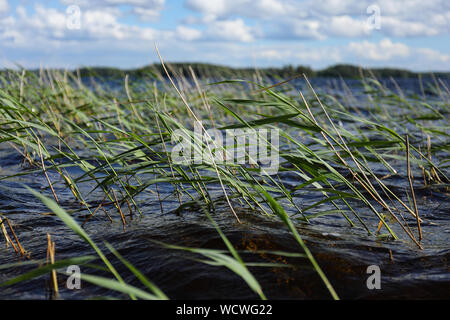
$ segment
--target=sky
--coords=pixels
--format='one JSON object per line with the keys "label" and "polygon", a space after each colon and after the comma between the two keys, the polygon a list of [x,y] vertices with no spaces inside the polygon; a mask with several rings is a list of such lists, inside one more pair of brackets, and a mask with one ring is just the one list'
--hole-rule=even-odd
{"label": "sky", "polygon": [[20,0],[0,0],[0,68],[10,68],[18,65],[26,68],[53,67],[73,69],[82,66],[107,66],[123,68],[135,68],[157,62],[156,43],[164,60],[170,62],[204,62],[239,67],[276,67],[288,65],[302,65],[320,69],[339,63],[346,63],[368,67],[393,67],[421,71],[450,71],[450,0],[377,0],[197,0],[54,0],[42,1]]}

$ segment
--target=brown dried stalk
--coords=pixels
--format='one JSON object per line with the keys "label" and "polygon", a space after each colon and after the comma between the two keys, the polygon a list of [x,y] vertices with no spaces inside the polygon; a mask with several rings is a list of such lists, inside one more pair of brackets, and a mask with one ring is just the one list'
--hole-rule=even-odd
{"label": "brown dried stalk", "polygon": [[[13,235],[19,249],[21,255],[24,256],[25,256],[25,251],[21,245],[19,240],[11,224],[10,223],[8,218],[5,218],[6,221],[10,230]],[[17,253],[18,252],[14,245],[13,246]],[[12,244],[12,241],[11,242]]]}
{"label": "brown dried stalk", "polygon": [[415,195],[413,187],[413,181],[410,164],[409,138],[407,134],[406,136],[406,151],[407,169],[407,173],[410,189],[412,196],[415,213],[417,223],[418,227],[419,236],[419,240],[422,240],[423,238],[420,221]]}
{"label": "brown dried stalk", "polygon": [[[48,244],[47,251],[47,264],[49,259],[50,259],[50,263],[53,265],[55,262],[55,242],[51,241],[51,237],[49,233],[47,233],[47,240]],[[51,276],[53,287],[54,292],[57,297],[59,290],[57,281],[56,270],[53,269],[51,272]]]}

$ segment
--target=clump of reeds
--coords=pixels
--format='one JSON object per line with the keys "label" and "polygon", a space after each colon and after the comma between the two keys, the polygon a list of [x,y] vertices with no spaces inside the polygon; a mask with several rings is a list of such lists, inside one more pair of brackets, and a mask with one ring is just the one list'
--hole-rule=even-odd
{"label": "clump of reeds", "polygon": [[[164,202],[159,193],[158,184],[170,185],[181,208],[190,203],[201,204],[214,224],[211,214],[214,210],[215,199],[210,190],[219,185],[232,214],[239,220],[234,206],[244,206],[284,222],[335,299],[337,295],[295,228],[297,223],[306,223],[318,216],[339,213],[353,226],[362,227],[368,234],[377,233],[384,226],[391,237],[397,239],[391,220],[421,249],[422,233],[417,240],[403,215],[411,215],[421,228],[416,201],[410,206],[383,181],[387,177],[399,174],[398,160],[406,160],[412,196],[414,191],[410,176],[411,164],[421,168],[426,186],[448,183],[446,159],[441,158],[448,148],[448,91],[440,90],[440,99],[430,103],[422,98],[388,90],[381,82],[371,76],[360,79],[365,93],[357,99],[347,89],[344,96],[334,96],[324,92],[316,92],[305,76],[303,82],[306,89],[301,91],[287,82],[277,84],[263,83],[264,79],[248,80],[229,80],[203,85],[191,69],[191,78],[169,76],[168,67],[162,64],[167,74],[139,81],[135,86],[125,77],[123,91],[110,91],[107,84],[92,83],[89,88],[75,73],[42,70],[39,74],[10,71],[2,74],[0,92],[0,142],[9,145],[22,154],[29,168],[15,175],[44,172],[54,202],[41,195],[35,194],[78,235],[91,245],[116,279],[110,281],[86,274],[84,280],[129,294],[133,298],[166,298],[161,292],[118,254],[112,247],[108,247],[142,282],[153,293],[149,294],[125,284],[112,265],[75,220],[60,205],[53,185],[64,184],[80,205],[73,212],[87,212],[90,218],[105,208],[115,208],[117,215],[113,217],[106,213],[109,219],[120,219],[125,229],[127,223],[124,211],[128,210],[130,216],[147,214],[140,210],[139,197],[157,197],[163,213]],[[172,163],[170,155],[170,138],[175,129],[183,129],[188,135],[195,120],[224,131],[231,128],[254,129],[262,127],[279,129],[281,141],[279,175],[263,176],[250,166],[214,162],[183,165]],[[265,298],[262,290],[230,243],[217,226],[219,233],[229,249],[229,256],[206,250],[183,248],[167,245],[171,248],[189,250],[206,256],[217,265],[225,266],[236,271],[260,297]],[[87,182],[105,194],[101,204],[80,188],[79,184]],[[372,229],[365,219],[366,213],[354,209],[355,203],[364,205],[379,221],[379,228]],[[320,194],[322,199],[301,205],[295,200],[304,192]],[[288,186],[282,178],[288,173],[298,178],[297,186]],[[84,173],[77,176],[69,175],[69,168],[80,168]],[[41,270],[47,272],[65,264],[53,263]],[[59,174],[60,180],[50,180],[49,171]],[[319,211],[323,204],[330,204],[335,209]],[[382,176],[375,171],[375,167],[385,170]],[[212,149],[202,139],[203,148]],[[395,107],[395,112],[389,112],[389,107]],[[420,139],[424,134],[428,137],[426,141]],[[159,81],[167,76],[169,81]],[[173,76],[178,70],[170,70]]]}

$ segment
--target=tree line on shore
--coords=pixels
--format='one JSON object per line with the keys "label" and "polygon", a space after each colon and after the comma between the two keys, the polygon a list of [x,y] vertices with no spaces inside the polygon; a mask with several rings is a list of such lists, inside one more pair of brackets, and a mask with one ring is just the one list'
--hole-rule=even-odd
{"label": "tree line on shore", "polygon": [[[197,78],[234,79],[251,79],[256,75],[278,79],[287,79],[305,74],[309,77],[325,77],[360,78],[362,74],[363,76],[373,75],[378,78],[417,78],[418,76],[427,77],[434,76],[442,78],[450,78],[450,72],[414,72],[409,70],[393,68],[363,68],[355,65],[343,64],[334,65],[321,70],[314,70],[307,66],[297,66],[289,65],[281,67],[249,68],[235,68],[226,66],[203,63],[166,63],[170,76],[183,76],[187,78],[192,78],[191,68]],[[160,75],[166,74],[161,64],[156,63],[154,64],[134,69],[123,69],[108,67],[82,67],[75,71],[82,77],[121,78],[127,75],[133,78],[138,78],[151,76],[156,78]],[[39,72],[39,70],[30,70],[33,72]]]}

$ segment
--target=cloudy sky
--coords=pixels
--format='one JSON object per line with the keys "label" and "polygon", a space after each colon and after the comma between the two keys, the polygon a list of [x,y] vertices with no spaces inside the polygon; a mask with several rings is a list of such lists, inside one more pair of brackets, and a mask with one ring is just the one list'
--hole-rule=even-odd
{"label": "cloudy sky", "polygon": [[338,63],[350,63],[365,66],[388,66],[424,71],[431,70],[450,71],[450,0],[380,0],[376,1],[354,0],[135,0],[53,0],[44,1],[22,0],[0,0],[0,68],[10,67],[16,64],[29,68],[40,67],[114,66],[124,68],[137,67],[158,61],[153,44],[157,43],[165,61],[207,62],[235,66],[260,66],[307,65],[317,69]]}

